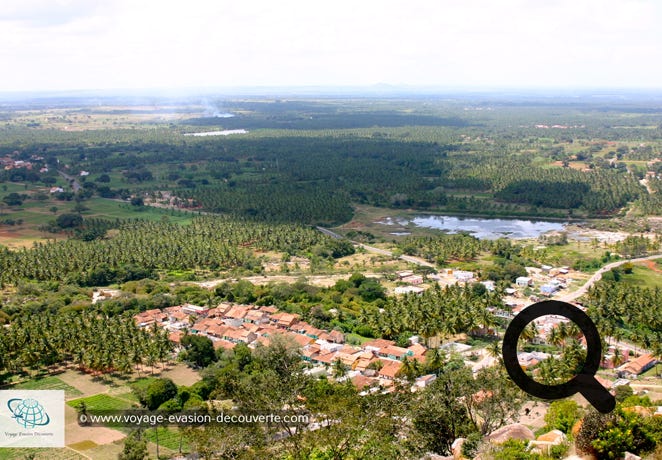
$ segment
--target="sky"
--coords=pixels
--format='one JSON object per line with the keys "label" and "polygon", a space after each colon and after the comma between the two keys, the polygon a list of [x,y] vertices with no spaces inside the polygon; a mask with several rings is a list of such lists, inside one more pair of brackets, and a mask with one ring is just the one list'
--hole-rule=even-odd
{"label": "sky", "polygon": [[384,85],[488,90],[500,88],[595,88],[662,89],[662,1],[653,0],[232,0],[2,0],[0,11],[0,92],[124,89],[320,86],[361,86]]}

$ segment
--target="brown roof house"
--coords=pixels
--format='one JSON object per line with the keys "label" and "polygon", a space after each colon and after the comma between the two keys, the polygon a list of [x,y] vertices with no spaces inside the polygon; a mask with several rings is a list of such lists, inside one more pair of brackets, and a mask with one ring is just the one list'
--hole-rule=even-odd
{"label": "brown roof house", "polygon": [[396,377],[402,366],[402,361],[386,360],[382,361],[383,366],[378,372],[379,377],[389,380],[394,380]]}
{"label": "brown roof house", "polygon": [[650,354],[645,354],[617,368],[617,373],[619,377],[635,378],[642,373],[653,367],[658,361]]}
{"label": "brown roof house", "polygon": [[282,312],[270,315],[270,321],[279,327],[288,329],[298,322],[300,316],[298,314],[294,314]]}

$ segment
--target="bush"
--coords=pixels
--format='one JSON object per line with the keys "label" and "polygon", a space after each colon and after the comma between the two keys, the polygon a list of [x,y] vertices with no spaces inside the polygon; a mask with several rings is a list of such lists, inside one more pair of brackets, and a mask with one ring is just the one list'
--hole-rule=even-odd
{"label": "bush", "polygon": [[140,402],[150,410],[155,410],[167,401],[169,401],[177,395],[177,387],[171,379],[165,378],[153,380],[142,392],[138,389],[134,390],[136,392]]}
{"label": "bush", "polygon": [[199,367],[206,367],[216,360],[216,354],[211,340],[206,337],[198,335],[185,335],[181,340],[181,344],[184,348],[186,350],[180,354],[183,360],[192,365]]}
{"label": "bush", "polygon": [[19,206],[23,203],[23,199],[20,194],[13,192],[15,193],[11,193],[3,198],[3,200],[6,204],[8,206]]}
{"label": "bush", "polygon": [[578,449],[587,454],[592,454],[599,458],[621,458],[626,451],[639,455],[647,453],[655,448],[657,433],[649,420],[643,418],[635,413],[623,411],[619,406],[615,411],[609,414],[600,414],[593,410],[585,417],[576,439],[576,445]]}
{"label": "bush", "polygon": [[72,213],[66,213],[58,216],[56,220],[56,225],[62,229],[79,227],[83,222],[83,218],[81,215]]}
{"label": "bush", "polygon": [[615,398],[617,402],[621,402],[623,401],[634,394],[633,389],[629,386],[631,385],[621,385],[615,388]]}
{"label": "bush", "polygon": [[462,455],[468,458],[473,458],[477,455],[481,440],[481,435],[477,432],[471,432],[467,437],[464,443],[463,443],[461,451]]}
{"label": "bush", "polygon": [[151,383],[147,388],[145,395],[145,404],[149,410],[155,410],[164,403],[177,395],[177,386],[171,379],[158,379]]}
{"label": "bush", "polygon": [[561,400],[552,402],[544,418],[547,428],[551,430],[557,429],[567,434],[569,434],[573,426],[581,416],[581,409],[575,401],[571,400]]}

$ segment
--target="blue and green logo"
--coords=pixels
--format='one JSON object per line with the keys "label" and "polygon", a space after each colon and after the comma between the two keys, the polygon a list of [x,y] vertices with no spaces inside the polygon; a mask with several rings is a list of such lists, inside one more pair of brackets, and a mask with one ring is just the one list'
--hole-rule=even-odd
{"label": "blue and green logo", "polygon": [[50,424],[50,418],[42,406],[37,400],[30,398],[26,399],[15,398],[10,400],[6,403],[13,417],[20,426],[27,428],[34,428],[38,426],[44,426]]}

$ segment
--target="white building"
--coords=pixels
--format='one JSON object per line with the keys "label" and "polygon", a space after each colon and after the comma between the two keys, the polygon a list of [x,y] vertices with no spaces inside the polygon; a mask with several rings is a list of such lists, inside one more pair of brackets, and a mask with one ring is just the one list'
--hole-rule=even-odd
{"label": "white building", "polygon": [[524,287],[532,286],[533,285],[533,281],[531,277],[528,277],[523,276],[516,278],[515,282],[517,286]]}
{"label": "white building", "polygon": [[456,280],[460,281],[465,282],[471,281],[474,277],[474,273],[469,271],[457,270],[453,272],[453,276],[454,276]]}

